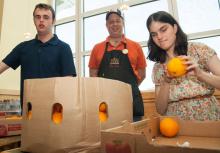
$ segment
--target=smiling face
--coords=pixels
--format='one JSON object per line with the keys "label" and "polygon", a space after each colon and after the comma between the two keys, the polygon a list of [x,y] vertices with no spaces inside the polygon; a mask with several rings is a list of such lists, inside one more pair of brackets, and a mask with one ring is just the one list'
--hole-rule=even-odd
{"label": "smiling face", "polygon": [[152,22],[149,27],[150,34],[155,44],[162,49],[167,51],[167,52],[171,51],[172,52],[174,51],[176,39],[177,26],[175,23],[173,27],[171,24],[167,23],[160,22],[156,21],[152,21]]}
{"label": "smiling face", "polygon": [[123,32],[123,28],[124,24],[123,19],[116,14],[111,14],[106,22],[106,26],[110,35],[110,37],[114,38],[118,38],[122,36]]}
{"label": "smiling face", "polygon": [[34,23],[36,27],[37,32],[41,35],[48,34],[52,32],[52,29],[54,22],[52,15],[52,12],[48,9],[41,8],[37,8],[34,13]]}

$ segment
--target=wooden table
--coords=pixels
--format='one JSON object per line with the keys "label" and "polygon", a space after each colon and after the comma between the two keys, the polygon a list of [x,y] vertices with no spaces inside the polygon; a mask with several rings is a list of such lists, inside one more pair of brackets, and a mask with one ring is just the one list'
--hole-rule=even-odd
{"label": "wooden table", "polygon": [[21,136],[19,135],[17,136],[11,136],[0,138],[0,152],[3,151],[16,148],[20,147]]}
{"label": "wooden table", "polygon": [[14,148],[16,149],[7,150],[0,153],[22,153],[20,150],[20,148]]}
{"label": "wooden table", "polygon": [[16,149],[7,150],[0,153],[22,153],[20,150],[20,148],[14,148]]}

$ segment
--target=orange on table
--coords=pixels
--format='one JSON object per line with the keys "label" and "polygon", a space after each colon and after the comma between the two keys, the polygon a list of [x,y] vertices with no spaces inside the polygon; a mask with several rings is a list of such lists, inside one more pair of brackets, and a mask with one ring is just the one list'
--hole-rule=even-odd
{"label": "orange on table", "polygon": [[58,112],[54,112],[52,116],[52,118],[53,122],[57,124],[61,123],[62,119],[62,113]]}
{"label": "orange on table", "polygon": [[184,64],[182,59],[178,57],[175,57],[168,61],[167,66],[167,70],[170,76],[177,77],[183,76],[186,72],[186,65]]}
{"label": "orange on table", "polygon": [[176,136],[179,130],[179,125],[176,120],[173,119],[169,117],[167,117],[163,118],[160,122],[160,131],[162,135],[168,137],[172,137]]}
{"label": "orange on table", "polygon": [[99,112],[99,118],[101,122],[105,122],[106,121],[108,117],[107,118],[107,113],[103,112]]}
{"label": "orange on table", "polygon": [[99,111],[102,112],[107,112],[107,104],[104,102],[102,102],[99,106]]}

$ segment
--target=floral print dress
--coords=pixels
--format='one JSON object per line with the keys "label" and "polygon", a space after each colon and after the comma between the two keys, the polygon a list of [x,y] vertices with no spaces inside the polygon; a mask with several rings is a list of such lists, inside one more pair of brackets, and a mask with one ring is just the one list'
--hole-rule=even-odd
{"label": "floral print dress", "polygon": [[[184,75],[184,76],[177,78],[172,79],[170,85],[169,98],[168,107],[165,115],[173,115],[178,116],[183,119],[186,120],[220,120],[220,103],[213,95],[215,88],[206,83],[200,81],[194,76]],[[207,63],[212,56],[216,55],[215,51],[207,46],[201,43],[188,43],[188,50],[187,54],[194,60],[198,63],[200,68],[207,72],[209,72],[208,68]],[[155,85],[159,85],[163,79],[164,71],[163,65],[159,63],[155,63],[153,70],[152,77],[153,81]]]}

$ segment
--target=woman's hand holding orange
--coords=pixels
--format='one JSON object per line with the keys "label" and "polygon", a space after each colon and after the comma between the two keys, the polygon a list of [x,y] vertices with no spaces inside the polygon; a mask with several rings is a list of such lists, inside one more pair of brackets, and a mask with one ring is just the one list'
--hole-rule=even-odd
{"label": "woman's hand holding orange", "polygon": [[167,66],[166,64],[163,64],[164,72],[164,77],[163,75],[164,82],[169,83],[170,83],[173,77],[168,73]]}
{"label": "woman's hand holding orange", "polygon": [[178,56],[181,58],[185,61],[184,64],[186,65],[187,75],[199,76],[200,75],[202,71],[199,67],[198,63],[189,56]]}

